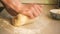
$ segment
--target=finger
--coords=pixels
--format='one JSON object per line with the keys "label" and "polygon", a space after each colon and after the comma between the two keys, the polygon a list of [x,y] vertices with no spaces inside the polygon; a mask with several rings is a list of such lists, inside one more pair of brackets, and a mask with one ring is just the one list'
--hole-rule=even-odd
{"label": "finger", "polygon": [[37,13],[35,8],[33,7],[32,6],[31,11],[35,17],[38,16],[38,13]]}
{"label": "finger", "polygon": [[40,11],[38,7],[36,6],[34,6],[34,8],[36,12],[36,13],[40,14]]}
{"label": "finger", "polygon": [[38,6],[43,7],[45,5],[40,5]]}
{"label": "finger", "polygon": [[41,14],[42,9],[42,5],[35,5],[38,9],[40,12]]}
{"label": "finger", "polygon": [[27,17],[34,18],[34,16],[32,12],[31,11],[33,10],[29,10],[27,15],[29,16]]}
{"label": "finger", "polygon": [[21,13],[29,17],[30,18],[34,18],[33,13],[32,15],[31,10],[27,11],[24,11]]}

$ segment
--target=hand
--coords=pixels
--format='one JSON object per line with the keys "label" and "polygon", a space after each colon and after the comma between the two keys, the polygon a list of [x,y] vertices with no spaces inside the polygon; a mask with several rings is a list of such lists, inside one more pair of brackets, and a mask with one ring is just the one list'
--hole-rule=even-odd
{"label": "hand", "polygon": [[34,4],[25,4],[25,8],[24,6],[23,9],[21,13],[31,18],[35,18],[35,17],[39,16],[42,10],[42,5]]}
{"label": "hand", "polygon": [[21,4],[19,0],[2,0],[5,7],[11,15],[15,16],[19,13],[23,14],[31,18],[33,18],[39,15],[42,10],[42,6],[35,4]]}

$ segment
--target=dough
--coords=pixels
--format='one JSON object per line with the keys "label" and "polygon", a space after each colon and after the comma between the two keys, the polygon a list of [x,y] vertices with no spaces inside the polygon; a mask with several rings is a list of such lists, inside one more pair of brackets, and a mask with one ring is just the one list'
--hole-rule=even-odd
{"label": "dough", "polygon": [[12,25],[17,26],[21,26],[25,24],[30,23],[35,20],[31,19],[30,20],[27,16],[20,14],[18,14],[17,16],[12,19]]}

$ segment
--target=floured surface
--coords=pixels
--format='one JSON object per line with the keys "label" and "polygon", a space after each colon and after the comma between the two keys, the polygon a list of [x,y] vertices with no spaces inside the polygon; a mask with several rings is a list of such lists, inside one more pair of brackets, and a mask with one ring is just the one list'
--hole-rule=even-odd
{"label": "floured surface", "polygon": [[[12,26],[9,22],[10,20],[9,17],[8,17],[8,19],[6,18],[6,16],[5,17],[3,16],[3,17],[0,17],[0,34],[60,34],[60,21],[54,20],[47,16],[49,14],[48,12],[50,9],[54,8],[54,7],[46,5],[45,8],[44,8],[45,10],[43,11],[43,13],[39,16],[39,18],[37,18],[37,20],[30,24],[27,24],[19,27],[14,27],[14,26]],[[2,12],[3,14],[0,14],[2,16],[2,15],[6,15]],[[9,16],[8,14],[7,16]],[[49,8],[49,9],[48,9]],[[6,13],[7,14],[7,13]],[[3,17],[4,17],[4,18]],[[2,19],[3,18],[3,19]]]}

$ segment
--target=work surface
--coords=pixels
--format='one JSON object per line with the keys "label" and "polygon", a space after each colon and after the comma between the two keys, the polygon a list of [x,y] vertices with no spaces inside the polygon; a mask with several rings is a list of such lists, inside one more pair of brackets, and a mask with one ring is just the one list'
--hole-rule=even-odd
{"label": "work surface", "polygon": [[[43,9],[44,9],[43,12],[42,11],[40,15],[38,19],[37,17],[37,20],[30,24],[24,25],[25,26],[15,27],[13,26],[9,23],[10,19],[6,17],[6,16],[10,16],[8,15],[6,14],[8,13],[4,14],[6,12],[1,12],[0,15],[1,16],[0,19],[0,34],[60,34],[60,20],[55,20],[51,18],[47,15],[49,15],[49,10],[55,8],[52,6],[56,6],[54,5],[45,5]],[[4,9],[4,11],[5,11],[5,10]],[[4,16],[4,15],[5,15],[5,16]]]}

